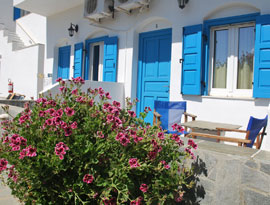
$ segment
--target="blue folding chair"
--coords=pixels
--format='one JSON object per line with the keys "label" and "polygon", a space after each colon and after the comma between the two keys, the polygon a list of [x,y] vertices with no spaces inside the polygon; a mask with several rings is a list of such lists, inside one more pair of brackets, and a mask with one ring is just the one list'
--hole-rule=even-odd
{"label": "blue folding chair", "polygon": [[217,130],[222,131],[234,132],[245,133],[246,135],[245,139],[233,138],[207,134],[202,133],[192,132],[188,134],[188,137],[196,138],[197,137],[202,137],[215,139],[218,141],[225,141],[238,143],[238,146],[250,147],[251,148],[255,145],[256,149],[260,149],[263,140],[263,136],[267,134],[265,133],[267,124],[268,116],[267,116],[263,119],[258,119],[251,116],[246,130],[231,129],[223,128],[217,128]]}
{"label": "blue folding chair", "polygon": [[[174,102],[164,101],[160,101],[156,100],[154,103],[154,113],[153,111],[154,116],[153,121],[153,125],[158,125],[160,124],[163,129],[167,131],[167,133],[173,134],[175,133],[180,134],[178,135],[183,134],[173,130],[172,125],[181,123],[182,116],[184,115],[184,122],[187,122],[189,116],[190,117],[191,117],[193,121],[195,120],[197,116],[190,114],[186,113],[186,102],[184,101]],[[188,132],[184,132],[185,135]]]}

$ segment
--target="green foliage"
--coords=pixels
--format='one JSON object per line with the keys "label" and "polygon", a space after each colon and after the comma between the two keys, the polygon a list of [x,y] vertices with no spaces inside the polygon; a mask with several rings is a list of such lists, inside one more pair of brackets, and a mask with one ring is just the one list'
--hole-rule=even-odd
{"label": "green foliage", "polygon": [[[185,194],[184,187],[192,188],[192,182],[188,179],[194,175],[189,168],[184,166],[183,161],[193,156],[190,150],[194,146],[190,142],[187,149],[183,152],[183,141],[175,135],[164,135],[160,127],[145,124],[143,120],[147,113],[142,113],[138,118],[132,110],[132,105],[137,102],[127,102],[125,109],[121,109],[118,102],[109,103],[110,95],[101,88],[95,90],[90,89],[85,93],[80,90],[80,86],[85,82],[77,77],[68,83],[59,79],[61,95],[55,97],[39,98],[31,109],[26,105],[24,111],[18,115],[11,121],[7,121],[2,124],[4,131],[0,147],[1,160],[0,173],[7,173],[9,177],[6,182],[12,190],[12,194],[26,204],[137,204],[175,204],[185,200]],[[9,165],[5,166],[5,159]]]}

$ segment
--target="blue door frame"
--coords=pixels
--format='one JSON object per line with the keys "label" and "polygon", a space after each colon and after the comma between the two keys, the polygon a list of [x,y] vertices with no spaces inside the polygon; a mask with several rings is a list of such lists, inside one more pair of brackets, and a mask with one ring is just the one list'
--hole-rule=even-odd
{"label": "blue door frame", "polygon": [[[137,97],[139,101],[137,105],[137,114],[143,111],[145,107],[150,107],[153,111],[154,107],[154,100],[164,100],[168,101],[169,99],[170,74],[171,60],[172,29],[162,29],[162,30],[147,32],[139,34],[139,56],[138,69],[137,92]],[[151,111],[145,119],[146,122],[152,123],[153,115]]]}

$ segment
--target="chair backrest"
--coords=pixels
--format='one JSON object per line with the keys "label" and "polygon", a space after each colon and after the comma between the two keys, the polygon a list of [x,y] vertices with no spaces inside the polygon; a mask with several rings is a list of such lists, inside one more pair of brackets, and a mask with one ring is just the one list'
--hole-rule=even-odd
{"label": "chair backrest", "polygon": [[[267,116],[263,119],[258,119],[251,116],[247,127],[248,134],[247,137],[250,141],[251,139],[251,143],[246,145],[247,147],[251,147],[253,146],[256,139],[257,138],[256,145],[256,146],[259,150],[263,139],[263,138],[267,124],[268,116]],[[262,133],[261,138],[257,137],[262,129]]]}
{"label": "chair backrest", "polygon": [[172,129],[172,125],[176,123],[178,124],[182,121],[181,120],[183,114],[186,110],[186,102],[184,101],[173,102],[165,101],[157,101],[157,99],[154,103],[154,107],[156,112],[157,112],[161,115],[160,122],[161,120],[161,125],[164,130],[173,131]]}

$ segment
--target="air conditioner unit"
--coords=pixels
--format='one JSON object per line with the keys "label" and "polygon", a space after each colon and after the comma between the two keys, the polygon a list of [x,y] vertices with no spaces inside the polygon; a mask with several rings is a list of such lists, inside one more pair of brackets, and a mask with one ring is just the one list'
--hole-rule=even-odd
{"label": "air conditioner unit", "polygon": [[115,0],[114,7],[115,9],[120,10],[122,9],[123,10],[129,11],[135,9],[143,7],[149,5],[150,0]]}
{"label": "air conditioner unit", "polygon": [[112,15],[113,5],[113,0],[85,0],[84,7],[84,17],[87,18],[94,20],[97,20],[101,18],[107,17]]}

